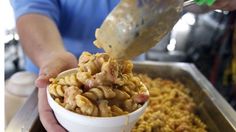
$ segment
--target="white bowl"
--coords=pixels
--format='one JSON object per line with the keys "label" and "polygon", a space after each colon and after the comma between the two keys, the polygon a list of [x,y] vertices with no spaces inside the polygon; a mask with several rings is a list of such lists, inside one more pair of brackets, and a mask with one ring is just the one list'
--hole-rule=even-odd
{"label": "white bowl", "polygon": [[[77,132],[75,131],[86,132],[128,132],[132,129],[139,118],[144,112],[147,106],[148,102],[148,101],[145,102],[142,107],[133,112],[126,115],[124,115],[113,117],[95,117],[83,115],[73,112],[70,111],[64,108],[54,101],[54,100],[51,96],[48,90],[47,91],[47,95],[48,101],[50,106],[54,112],[56,118],[61,125],[66,129],[71,132]],[[76,69],[72,69],[61,73],[58,77],[60,77],[76,72]]]}

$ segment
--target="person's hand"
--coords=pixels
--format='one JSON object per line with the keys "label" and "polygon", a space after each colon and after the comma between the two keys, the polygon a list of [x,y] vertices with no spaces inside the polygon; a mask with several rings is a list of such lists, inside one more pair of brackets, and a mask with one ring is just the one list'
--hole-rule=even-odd
{"label": "person's hand", "polygon": [[55,118],[53,112],[48,103],[47,98],[46,92],[46,88],[49,82],[49,78],[54,77],[55,77],[61,72],[68,69],[75,68],[77,65],[77,60],[75,56],[68,52],[58,52],[56,53],[50,53],[45,61],[41,63],[39,76],[35,82],[35,84],[38,88],[38,107],[40,119],[43,125],[47,131],[52,132],[62,132],[66,131],[63,127],[59,125],[59,124]]}
{"label": "person's hand", "polygon": [[211,7],[211,9],[218,9],[227,11],[231,11],[236,10],[236,0],[216,0],[216,1]]}

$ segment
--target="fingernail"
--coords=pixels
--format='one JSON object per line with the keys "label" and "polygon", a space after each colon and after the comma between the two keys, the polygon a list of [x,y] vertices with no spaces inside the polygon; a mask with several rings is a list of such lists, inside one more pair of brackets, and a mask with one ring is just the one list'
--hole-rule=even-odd
{"label": "fingernail", "polygon": [[47,78],[43,77],[39,77],[39,78],[35,80],[35,85],[40,88],[45,88],[46,87],[48,82],[46,81],[48,80],[44,80]]}
{"label": "fingernail", "polygon": [[47,77],[45,75],[41,75],[36,79],[38,80],[45,79]]}

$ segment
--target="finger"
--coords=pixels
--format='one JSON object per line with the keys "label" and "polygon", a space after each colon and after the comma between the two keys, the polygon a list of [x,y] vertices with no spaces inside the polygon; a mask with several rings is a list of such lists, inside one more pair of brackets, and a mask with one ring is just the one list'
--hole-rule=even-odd
{"label": "finger", "polygon": [[43,88],[47,87],[47,86],[49,83],[49,79],[53,77],[55,77],[61,72],[68,69],[77,67],[77,61],[76,57],[75,57],[71,54],[68,53],[68,57],[67,58],[69,59],[60,59],[60,57],[57,61],[53,61],[47,64],[42,66],[40,69],[39,77],[38,78],[35,82],[35,85],[38,87]]}
{"label": "finger", "polygon": [[49,79],[53,77],[56,77],[62,70],[62,69],[49,66],[45,66],[45,68],[43,68],[40,70],[39,77],[36,79],[35,84],[37,87],[42,88],[46,88],[49,83]]}
{"label": "finger", "polygon": [[49,82],[49,78],[45,76],[41,75],[38,75],[40,76],[36,79],[35,84],[38,88],[46,88]]}
{"label": "finger", "polygon": [[46,88],[39,88],[38,91],[38,108],[40,119],[43,125],[47,131],[52,132],[65,132],[66,130],[58,124],[58,123],[54,116],[53,112],[48,103],[46,93]]}

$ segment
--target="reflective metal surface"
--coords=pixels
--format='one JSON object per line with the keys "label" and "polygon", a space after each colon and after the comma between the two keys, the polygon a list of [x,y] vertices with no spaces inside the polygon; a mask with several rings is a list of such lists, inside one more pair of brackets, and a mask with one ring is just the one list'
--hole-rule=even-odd
{"label": "reflective metal surface", "polygon": [[[159,77],[168,79],[175,80],[182,82],[190,91],[191,95],[195,101],[197,105],[197,115],[199,115],[202,121],[206,123],[208,127],[208,131],[213,132],[231,132],[236,131],[236,113],[232,108],[225,100],[215,89],[209,82],[197,69],[193,64],[183,63],[179,63],[145,62],[135,62],[135,72],[147,74],[152,77]],[[39,121],[37,107],[37,91],[35,91],[30,97],[26,103],[16,115],[13,119],[9,124],[6,130],[8,132],[18,132],[33,131],[31,132],[40,131],[45,131]]]}
{"label": "reflective metal surface", "polygon": [[[27,100],[25,104],[20,109],[12,119],[6,129],[6,132],[25,132],[32,131],[32,129],[38,121],[38,116],[37,101],[37,89],[36,89]],[[38,130],[40,130],[39,128]]]}

